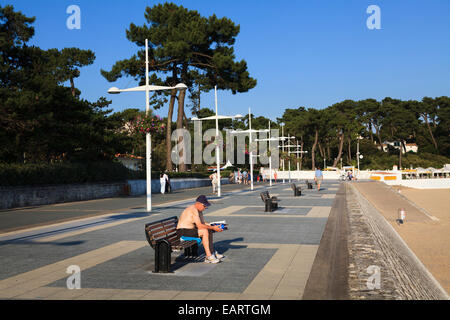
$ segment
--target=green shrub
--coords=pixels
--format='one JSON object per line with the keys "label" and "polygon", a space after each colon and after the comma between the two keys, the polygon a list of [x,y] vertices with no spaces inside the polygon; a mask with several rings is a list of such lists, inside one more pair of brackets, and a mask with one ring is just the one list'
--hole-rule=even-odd
{"label": "green shrub", "polygon": [[0,186],[7,186],[38,185],[57,184],[81,183],[94,182],[108,182],[123,181],[129,178],[131,171],[118,162],[94,162],[92,163],[76,163],[34,164],[0,164]]}

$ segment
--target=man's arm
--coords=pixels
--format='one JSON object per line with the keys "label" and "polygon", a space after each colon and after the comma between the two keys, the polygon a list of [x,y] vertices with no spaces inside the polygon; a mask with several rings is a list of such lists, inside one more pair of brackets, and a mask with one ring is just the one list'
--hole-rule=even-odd
{"label": "man's arm", "polygon": [[200,217],[200,215],[196,209],[195,212],[193,214],[193,220],[198,229],[205,229],[212,230],[217,232],[221,232],[222,230],[220,227],[216,226],[212,226],[204,222]]}

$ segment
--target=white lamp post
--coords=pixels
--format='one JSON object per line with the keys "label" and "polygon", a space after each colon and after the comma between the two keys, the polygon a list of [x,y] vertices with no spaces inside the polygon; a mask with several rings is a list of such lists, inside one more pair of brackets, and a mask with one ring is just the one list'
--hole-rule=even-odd
{"label": "white lamp post", "polygon": [[196,121],[215,120],[216,122],[216,136],[215,140],[216,144],[216,161],[217,165],[218,183],[218,195],[220,198],[221,194],[221,187],[220,166],[220,156],[219,152],[220,152],[219,144],[217,143],[219,135],[219,131],[218,120],[221,119],[225,119],[242,118],[242,115],[238,114],[234,116],[224,116],[218,115],[217,93],[217,86],[215,86],[215,105],[216,115],[199,119],[199,118],[195,117],[191,118],[191,120]]}
{"label": "white lamp post", "polygon": [[[298,151],[298,147],[300,147],[300,145],[296,144],[298,145],[289,145],[285,146],[288,148],[288,152],[289,156],[292,152],[292,154],[297,154],[297,159],[299,153],[306,153],[302,151]],[[290,158],[288,163],[289,167],[289,182],[291,182],[290,169]],[[297,151],[290,151],[290,147],[291,149],[292,147],[297,148]],[[288,136],[288,144],[290,139],[295,137],[289,137],[289,134]],[[298,162],[297,164],[297,170],[298,168]]]}
{"label": "white lamp post", "polygon": [[[303,154],[304,153],[308,153],[308,151],[291,151],[293,152],[289,152],[292,153],[297,154],[297,158],[298,158],[298,154],[301,154],[301,157]],[[299,177],[297,180],[299,181]],[[301,158],[302,160],[302,156]],[[298,163],[297,164],[298,166]]]}
{"label": "white lamp post", "polygon": [[250,162],[251,190],[255,189],[254,188],[253,173],[253,156],[259,156],[257,155],[253,155],[251,148],[252,140],[252,133],[265,132],[270,132],[270,129],[254,130],[252,130],[251,125],[251,111],[249,107],[249,129],[247,130],[236,130],[230,131],[231,134],[248,133],[249,133],[249,147],[250,153],[249,160]]}
{"label": "white lamp post", "polygon": [[[174,89],[181,90],[186,90],[187,86],[181,83],[176,85],[175,87],[149,85],[149,72],[148,49],[148,38],[145,41],[145,49],[146,59],[145,63],[146,67],[146,84],[143,86],[125,89],[118,89],[117,87],[113,87],[108,90],[108,93],[113,94],[118,94],[122,92],[140,92],[145,91],[146,95],[146,115],[148,116],[150,108],[149,107],[149,91],[170,90]],[[152,205],[151,200],[151,136],[149,132],[146,135],[146,195],[146,206],[147,212],[151,212]]]}
{"label": "white lamp post", "polygon": [[[279,138],[282,142],[282,146],[279,146],[280,149],[281,147],[284,154],[285,147],[288,147],[284,145],[284,141],[287,140],[288,140],[288,143],[290,143],[290,139],[296,138],[292,136],[283,137],[283,131],[284,123],[282,126],[282,137],[279,137]],[[284,163],[284,158],[283,159],[282,166],[283,168],[283,172],[285,169]],[[289,161],[289,182],[290,180],[290,159]],[[283,176],[283,183],[285,183],[284,173]]]}
{"label": "white lamp post", "polygon": [[[272,138],[271,136],[270,125],[270,120],[269,122],[269,138],[267,139],[255,139],[255,141],[268,141],[270,147],[270,141],[282,141],[286,140],[286,137],[276,137]],[[271,187],[272,185],[272,168],[271,163],[272,153],[269,158],[269,183]],[[278,146],[279,149],[282,146]]]}
{"label": "white lamp post", "polygon": [[360,167],[360,157],[361,159],[363,158],[361,154],[360,156],[359,147],[359,140],[364,138],[359,135],[357,138],[357,154],[356,152],[357,158],[358,173],[359,175]]}

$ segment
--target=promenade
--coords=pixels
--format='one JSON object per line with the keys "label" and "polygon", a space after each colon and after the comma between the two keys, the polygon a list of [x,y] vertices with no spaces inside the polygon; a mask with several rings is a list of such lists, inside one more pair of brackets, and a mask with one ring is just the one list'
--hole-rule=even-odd
{"label": "promenade", "polygon": [[[302,298],[330,212],[341,184],[337,181],[325,181],[320,192],[316,190],[306,190],[302,180],[302,197],[295,197],[288,183],[284,184],[278,183],[271,187],[266,184],[256,184],[252,192],[250,186],[236,185],[223,186],[221,199],[211,195],[211,188],[199,188],[180,191],[165,195],[154,195],[152,213],[145,212],[145,197],[105,199],[4,211],[0,212],[0,254],[2,261],[0,272],[0,299],[7,299],[159,299],[163,300],[178,299],[213,300],[279,299],[294,300]],[[215,249],[226,256],[223,262],[215,265],[203,263],[204,254],[202,246],[197,261],[187,263],[180,254],[172,253],[172,274],[153,274],[154,252],[145,239],[144,227],[146,223],[178,215],[201,193],[208,195],[212,206],[204,212],[206,221],[226,220],[230,230],[214,235]],[[259,192],[267,190],[281,199],[280,209],[266,214]],[[68,290],[67,283],[68,276],[67,268],[74,265],[81,269],[81,289]]]}

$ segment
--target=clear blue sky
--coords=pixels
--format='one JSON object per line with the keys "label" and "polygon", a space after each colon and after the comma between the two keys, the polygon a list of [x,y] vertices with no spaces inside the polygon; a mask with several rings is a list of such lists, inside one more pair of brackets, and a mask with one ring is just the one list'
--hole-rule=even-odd
{"label": "clear blue sky", "polygon": [[[246,59],[250,75],[258,80],[258,86],[246,93],[233,95],[225,91],[219,91],[219,113],[226,115],[246,112],[250,106],[254,114],[268,117],[274,120],[282,115],[284,109],[303,106],[321,109],[345,99],[358,99],[373,98],[380,100],[388,96],[401,99],[420,99],[425,96],[450,96],[450,0],[391,0],[387,1],[375,0],[309,1],[291,0],[272,1],[264,0],[233,0],[221,1],[188,0],[173,2],[198,11],[204,16],[215,14],[219,17],[228,17],[241,27],[235,46],[237,59]],[[76,85],[82,92],[82,97],[93,102],[103,95],[112,101],[111,107],[116,111],[131,107],[145,108],[145,98],[143,93],[132,93],[117,95],[107,95],[107,89],[112,86],[123,88],[138,85],[129,79],[122,79],[114,83],[109,83],[100,75],[100,69],[109,70],[116,61],[130,57],[137,51],[137,47],[126,39],[125,32],[131,22],[141,26],[145,23],[144,12],[147,7],[164,1],[124,0],[2,0],[2,5],[11,4],[27,16],[36,16],[35,33],[32,43],[44,49],[53,48],[76,47],[93,50],[96,55],[96,63],[82,69],[80,78],[76,79]],[[74,3],[81,8],[81,30],[69,30],[66,26],[67,15],[66,8]],[[381,10],[381,30],[369,30],[366,26],[366,20],[371,15],[365,12],[369,5],[378,5]],[[214,96],[213,92],[202,95],[202,107],[214,107]],[[155,112],[166,117],[166,107]]]}

